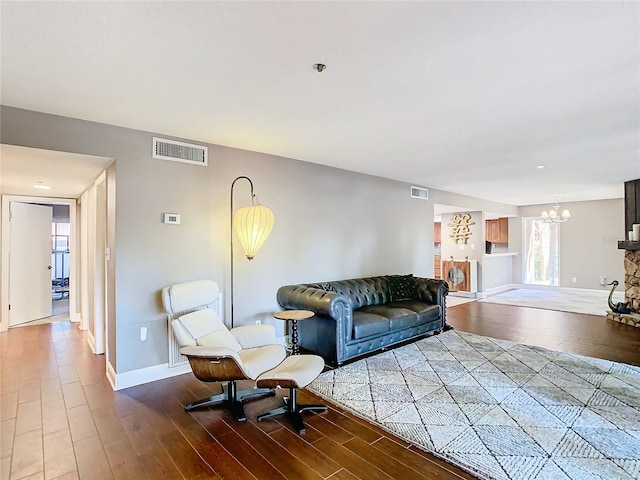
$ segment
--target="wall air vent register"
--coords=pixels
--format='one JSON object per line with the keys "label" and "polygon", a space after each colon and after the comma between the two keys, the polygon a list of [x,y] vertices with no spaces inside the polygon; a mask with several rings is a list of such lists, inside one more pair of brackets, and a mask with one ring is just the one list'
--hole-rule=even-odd
{"label": "wall air vent register", "polygon": [[153,140],[153,158],[207,166],[208,162],[208,147],[154,137]]}
{"label": "wall air vent register", "polygon": [[428,199],[428,189],[421,187],[412,186],[411,189],[411,197],[414,198],[426,200]]}

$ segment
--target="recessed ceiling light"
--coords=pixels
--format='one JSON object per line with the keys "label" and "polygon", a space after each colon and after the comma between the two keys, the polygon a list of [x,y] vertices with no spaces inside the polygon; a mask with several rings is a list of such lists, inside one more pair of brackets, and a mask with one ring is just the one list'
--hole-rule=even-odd
{"label": "recessed ceiling light", "polygon": [[33,185],[34,188],[46,190],[50,189],[51,187],[42,183],[43,182],[39,182],[38,184]]}
{"label": "recessed ceiling light", "polygon": [[542,169],[546,167],[543,165],[539,165],[538,164],[537,169]]}

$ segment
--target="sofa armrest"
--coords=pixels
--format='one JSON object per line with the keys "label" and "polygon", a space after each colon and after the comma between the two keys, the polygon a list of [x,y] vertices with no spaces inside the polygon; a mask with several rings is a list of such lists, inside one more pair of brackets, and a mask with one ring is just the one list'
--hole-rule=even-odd
{"label": "sofa armrest", "polygon": [[420,299],[431,304],[435,304],[440,306],[441,314],[444,323],[446,324],[446,297],[449,292],[449,286],[446,280],[415,277],[415,279]]}
{"label": "sofa armrest", "polygon": [[327,291],[317,288],[309,287],[302,285],[282,286],[277,293],[277,300],[281,307],[285,309],[301,309],[313,311],[314,313],[326,315],[338,320],[343,316],[345,310],[352,310],[351,305],[347,297],[335,292]]}
{"label": "sofa armrest", "polygon": [[344,346],[351,337],[352,327],[352,314],[353,308],[349,299],[345,296],[338,293],[304,285],[292,285],[279,288],[277,295],[277,300],[281,307],[285,309],[302,309],[312,311],[318,315],[332,318],[336,323],[336,340],[338,344],[338,348],[345,348]]}

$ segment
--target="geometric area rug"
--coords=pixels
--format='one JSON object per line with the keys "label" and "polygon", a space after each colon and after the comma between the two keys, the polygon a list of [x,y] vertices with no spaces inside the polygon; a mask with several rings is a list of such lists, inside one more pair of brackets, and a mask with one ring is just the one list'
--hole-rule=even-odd
{"label": "geometric area rug", "polygon": [[491,480],[558,479],[640,479],[640,368],[610,361],[564,353],[451,330],[323,373],[307,389],[481,479]]}

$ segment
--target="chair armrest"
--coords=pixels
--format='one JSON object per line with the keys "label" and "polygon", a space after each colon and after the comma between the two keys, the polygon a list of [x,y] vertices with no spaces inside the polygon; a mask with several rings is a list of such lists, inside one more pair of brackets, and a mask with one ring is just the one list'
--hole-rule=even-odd
{"label": "chair armrest", "polygon": [[234,350],[228,348],[222,347],[198,346],[188,346],[180,348],[180,353],[188,357],[193,357],[213,360],[223,358],[233,358],[239,365],[243,362]]}
{"label": "chair armrest", "polygon": [[276,344],[277,340],[274,326],[270,325],[250,325],[237,327],[229,330],[236,339],[243,349],[246,349],[258,347],[266,345]]}
{"label": "chair armrest", "polygon": [[188,346],[180,349],[180,353],[187,356],[192,369],[193,374],[200,380],[206,382],[216,381],[237,380],[250,378],[243,367],[243,362],[235,351],[227,348],[219,347]]}

